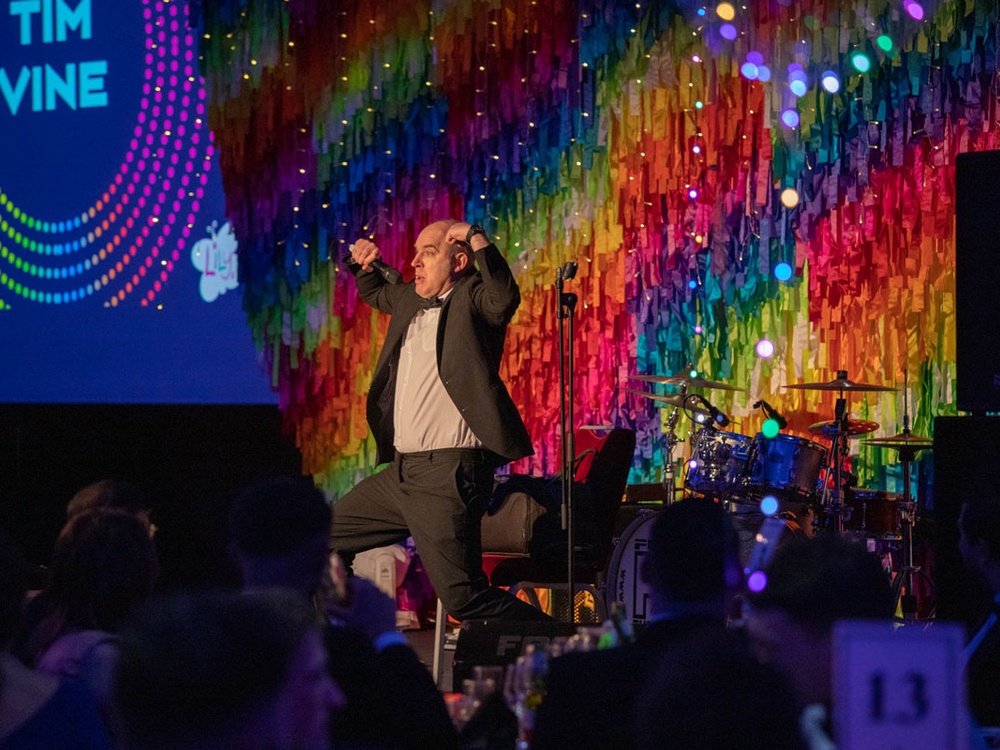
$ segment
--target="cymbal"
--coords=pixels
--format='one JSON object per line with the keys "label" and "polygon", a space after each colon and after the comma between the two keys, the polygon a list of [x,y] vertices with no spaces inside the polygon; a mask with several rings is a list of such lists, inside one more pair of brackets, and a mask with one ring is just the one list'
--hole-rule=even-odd
{"label": "cymbal", "polygon": [[668,376],[646,375],[636,375],[631,377],[631,379],[640,381],[679,386],[683,385],[689,388],[698,388],[739,391],[744,390],[719,381],[714,381],[708,380],[698,377],[693,378],[686,375]]}
{"label": "cymbal", "polygon": [[[876,431],[880,425],[872,421],[857,420],[848,418],[846,425],[846,434],[850,437],[856,437]],[[832,439],[837,433],[837,419],[815,423],[809,426],[808,430],[813,433],[820,434],[824,437]]]}
{"label": "cymbal", "polygon": [[[680,407],[683,407],[687,397],[679,394],[667,395],[657,394],[635,389],[625,388],[625,392],[642,396],[651,400],[658,402]],[[686,409],[695,414],[709,415],[708,411],[699,407],[689,405]]]}
{"label": "cymbal", "polygon": [[794,384],[786,384],[782,387],[793,389],[831,391],[888,392],[898,390],[894,387],[871,384],[859,383],[850,380],[845,377],[826,382]]}
{"label": "cymbal", "polygon": [[865,441],[865,445],[869,445],[877,447],[884,447],[897,450],[921,450],[933,447],[933,439],[929,438],[921,437],[905,432],[890,437],[870,439]]}

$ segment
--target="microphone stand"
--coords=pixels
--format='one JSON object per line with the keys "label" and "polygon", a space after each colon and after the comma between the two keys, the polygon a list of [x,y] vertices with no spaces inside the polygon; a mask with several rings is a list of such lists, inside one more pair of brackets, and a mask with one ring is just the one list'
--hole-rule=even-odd
{"label": "microphone stand", "polygon": [[567,532],[567,579],[569,595],[569,623],[576,624],[575,596],[573,510],[574,493],[573,488],[575,451],[573,429],[573,341],[575,308],[578,298],[576,294],[564,292],[564,282],[573,279],[577,270],[577,262],[567,262],[557,270],[556,285],[558,300],[558,353],[560,364],[560,437],[562,448],[562,483],[561,528]]}

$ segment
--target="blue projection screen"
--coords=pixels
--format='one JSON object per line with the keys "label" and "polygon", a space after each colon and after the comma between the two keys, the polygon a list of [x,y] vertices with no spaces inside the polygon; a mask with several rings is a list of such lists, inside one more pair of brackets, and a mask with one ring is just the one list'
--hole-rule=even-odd
{"label": "blue projection screen", "polygon": [[0,403],[277,403],[247,327],[238,280],[239,248],[225,216],[221,179],[206,120],[206,96],[198,70],[198,41],[187,25],[187,4],[173,0],[8,0],[0,3]]}

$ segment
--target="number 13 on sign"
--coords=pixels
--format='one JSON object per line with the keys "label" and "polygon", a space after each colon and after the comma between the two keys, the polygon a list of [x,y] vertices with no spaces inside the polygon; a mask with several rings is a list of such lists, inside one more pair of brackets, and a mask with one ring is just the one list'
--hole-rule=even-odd
{"label": "number 13 on sign", "polygon": [[939,750],[946,748],[965,750],[968,746],[970,724],[966,709],[962,663],[963,633],[958,625],[938,624],[925,629],[914,626],[895,629],[890,623],[847,621],[835,626],[833,647],[834,715],[838,748],[842,750]]}

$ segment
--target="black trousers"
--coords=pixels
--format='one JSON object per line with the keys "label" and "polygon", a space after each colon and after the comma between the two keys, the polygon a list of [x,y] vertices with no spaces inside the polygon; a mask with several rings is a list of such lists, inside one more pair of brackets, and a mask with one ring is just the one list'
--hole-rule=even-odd
{"label": "black trousers", "polygon": [[412,536],[431,583],[447,611],[458,620],[482,619],[549,620],[548,616],[503,590],[491,587],[483,571],[480,524],[493,488],[493,465],[486,451],[475,449],[443,449],[417,453],[399,454],[381,471],[365,479],[334,504],[331,544],[349,566],[355,554],[372,548],[394,544]]}

